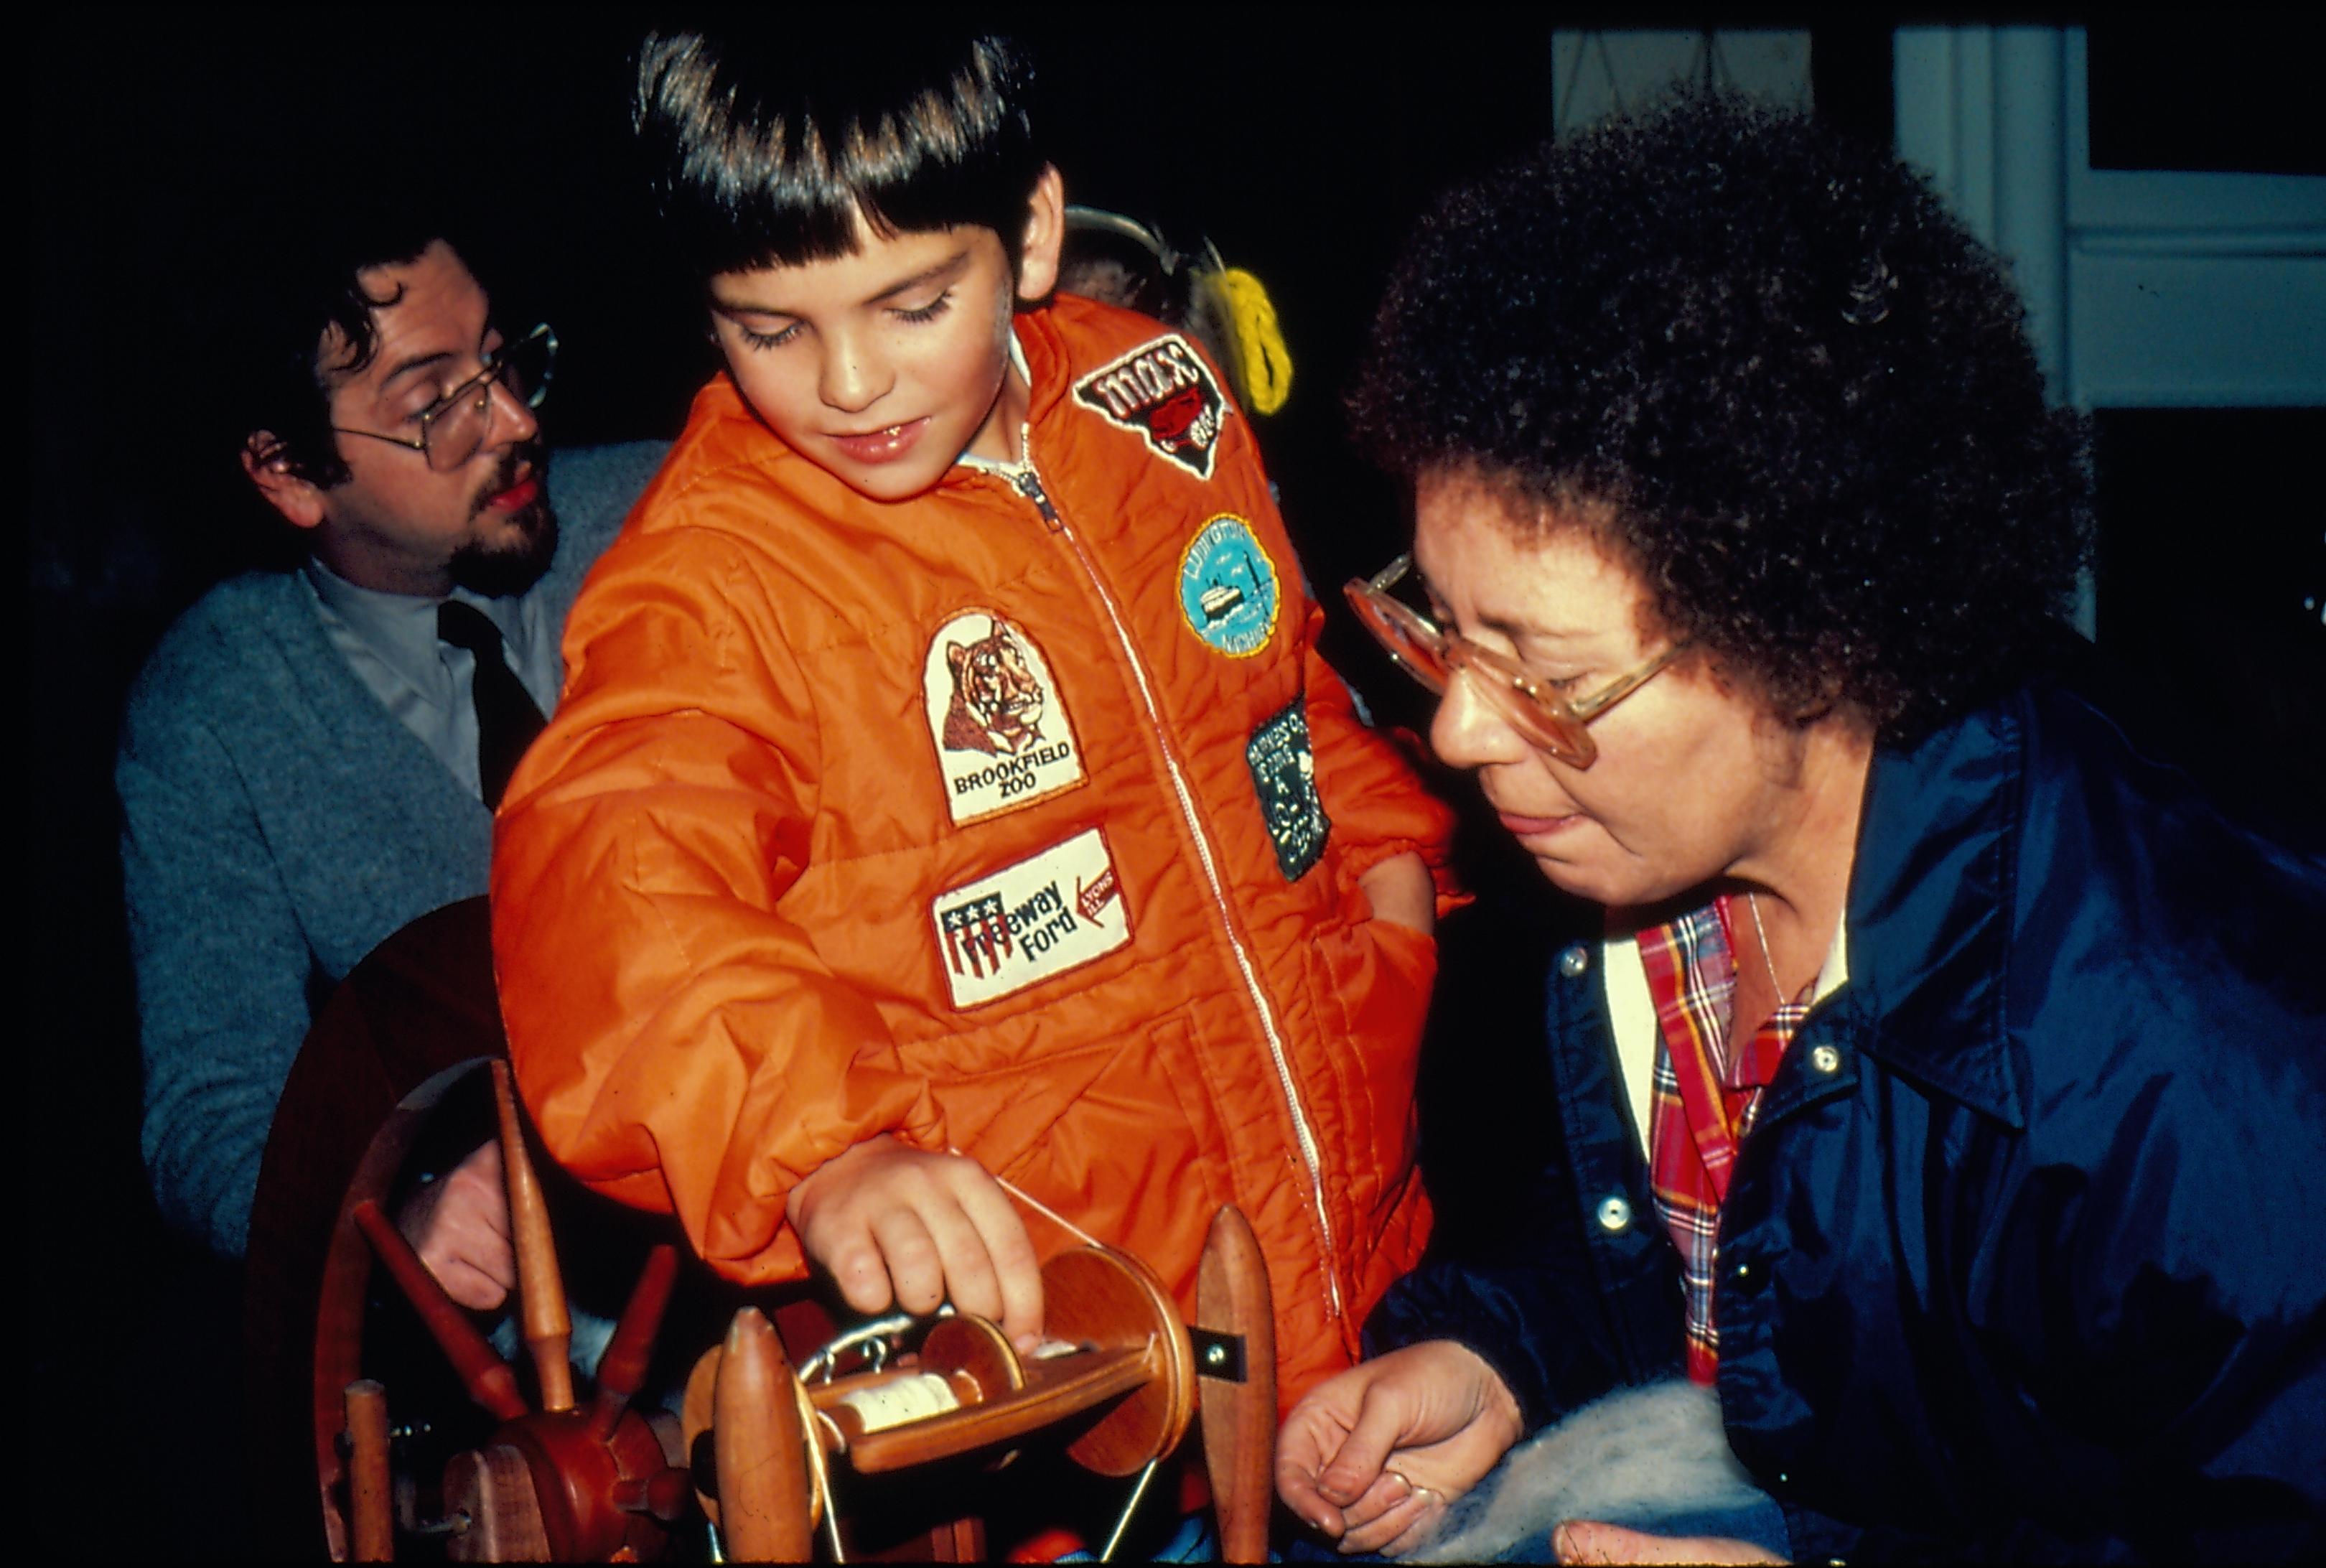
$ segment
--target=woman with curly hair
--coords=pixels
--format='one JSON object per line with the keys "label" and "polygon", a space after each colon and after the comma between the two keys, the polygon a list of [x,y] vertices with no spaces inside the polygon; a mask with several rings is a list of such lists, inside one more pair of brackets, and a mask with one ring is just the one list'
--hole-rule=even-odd
{"label": "woman with curly hair", "polygon": [[[1546,1014],[1558,1098],[1541,1108],[1543,1163],[1492,1250],[1433,1257],[1396,1288],[1368,1326],[1374,1358],[1317,1389],[1292,1412],[1279,1443],[1283,1498],[1345,1550],[1481,1549],[1446,1516],[1521,1436],[1627,1387],[1700,1416],[1759,1529],[1672,1539],[1687,1486],[1624,1505],[1662,1534],[1617,1531],[1569,1488],[1529,1518],[1503,1471],[1494,1502],[1569,1561],[1979,1554],[2015,1558],[2315,1553],[2326,1499],[2326,869],[2236,826],[2126,740],[2051,657],[2089,526],[2081,422],[2050,407],[2005,272],[1903,165],[1801,120],[1704,97],[1583,135],[1453,194],[1423,223],[1388,292],[1354,409],[1358,433],[1415,490],[1415,547],[1351,597],[1391,652],[1441,696],[1431,733],[1553,883],[1605,907],[1605,938],[1558,955]],[[1572,1421],[1539,1446],[1555,1470],[1586,1442]],[[1612,1439],[1679,1461],[1666,1427]]]}

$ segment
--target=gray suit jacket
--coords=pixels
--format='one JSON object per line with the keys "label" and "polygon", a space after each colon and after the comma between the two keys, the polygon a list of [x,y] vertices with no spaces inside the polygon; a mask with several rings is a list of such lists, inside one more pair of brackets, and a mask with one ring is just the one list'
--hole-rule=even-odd
{"label": "gray suit jacket", "polygon": [[[214,587],[172,627],[132,687],[115,774],[124,812],[123,862],[144,1063],[144,1155],[163,1214],[172,1225],[229,1256],[243,1254],[262,1153],[280,1093],[316,1002],[379,941],[423,913],[487,891],[492,815],[362,683],[329,641],[299,576],[285,573],[246,574]],[[549,473],[562,537],[553,568],[530,593],[548,596],[553,624],[561,624],[583,577],[659,464],[665,447],[650,443],[560,452]]]}

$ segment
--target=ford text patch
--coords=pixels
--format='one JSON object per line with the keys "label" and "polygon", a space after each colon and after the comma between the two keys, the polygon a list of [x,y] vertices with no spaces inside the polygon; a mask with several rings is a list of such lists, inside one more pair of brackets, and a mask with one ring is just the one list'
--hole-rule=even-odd
{"label": "ford text patch", "polygon": [[1083,965],[1127,944],[1130,936],[1125,901],[1102,831],[1094,827],[986,878],[940,895],[931,907],[942,962],[954,1006],[964,1009],[982,1004]]}
{"label": "ford text patch", "polygon": [[1204,479],[1211,475],[1218,436],[1233,409],[1199,353],[1182,337],[1173,333],[1143,345],[1075,383],[1075,398],[1121,427],[1141,434],[1151,451],[1175,461]]}
{"label": "ford text patch", "polygon": [[1316,786],[1316,770],[1303,699],[1298,699],[1255,728],[1247,747],[1247,761],[1262,815],[1272,840],[1279,867],[1287,881],[1295,881],[1317,863],[1331,828]]}
{"label": "ford text patch", "polygon": [[1031,638],[1007,619],[982,609],[956,614],[933,634],[925,662],[924,690],[926,716],[936,747],[949,813],[954,824],[969,823],[1039,799],[1081,782],[1084,776],[1075,740],[1047,663]]}
{"label": "ford text patch", "polygon": [[1263,649],[1277,623],[1280,597],[1274,565],[1245,520],[1229,513],[1212,518],[1189,543],[1182,555],[1179,578],[1180,604],[1187,626],[1210,647],[1232,657],[1249,657]]}

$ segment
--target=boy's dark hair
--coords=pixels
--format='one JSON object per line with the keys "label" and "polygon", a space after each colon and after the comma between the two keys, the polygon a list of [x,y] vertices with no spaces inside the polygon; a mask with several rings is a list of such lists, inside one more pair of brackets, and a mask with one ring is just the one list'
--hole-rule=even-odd
{"label": "boy's dark hair", "polygon": [[1034,143],[1027,100],[1033,75],[1024,55],[1010,42],[995,36],[819,38],[804,42],[796,27],[738,28],[656,33],[640,48],[632,120],[654,192],[681,258],[696,277],[844,257],[856,249],[858,212],[879,237],[973,226],[993,230],[1016,266],[1028,204],[1047,163]]}
{"label": "boy's dark hair", "polygon": [[1852,143],[1810,121],[1717,97],[1693,97],[1647,117],[1610,122],[1451,193],[1420,226],[1389,287],[1351,408],[1358,435],[1393,472],[1473,472],[1508,490],[1521,526],[1545,503],[1595,531],[1636,573],[1663,633],[1705,645],[1783,715],[1855,709],[1886,740],[1904,741],[2033,673],[2074,581],[2089,527],[2082,420],[2051,406],[2005,272],[1916,175],[1884,151]]}

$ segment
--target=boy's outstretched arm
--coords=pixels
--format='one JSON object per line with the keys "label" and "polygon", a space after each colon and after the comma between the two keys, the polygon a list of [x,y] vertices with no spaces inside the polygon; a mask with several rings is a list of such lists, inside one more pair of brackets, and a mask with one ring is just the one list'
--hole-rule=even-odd
{"label": "boy's outstretched arm", "polygon": [[1024,1350],[1041,1339],[1043,1305],[1037,1258],[1016,1208],[995,1179],[972,1158],[917,1149],[885,1134],[852,1146],[792,1187],[786,1212],[808,1257],[831,1274],[851,1308],[872,1314],[896,1307],[926,1314],[949,1299],[957,1310],[994,1321]]}

